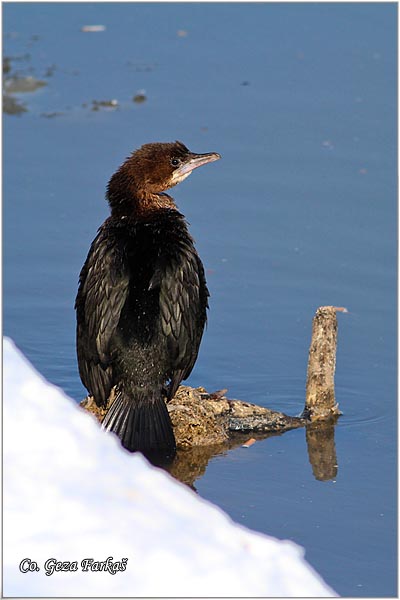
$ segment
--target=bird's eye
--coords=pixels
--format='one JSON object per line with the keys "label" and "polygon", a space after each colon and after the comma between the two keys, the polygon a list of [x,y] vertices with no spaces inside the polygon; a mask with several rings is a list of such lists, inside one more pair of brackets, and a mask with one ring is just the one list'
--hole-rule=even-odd
{"label": "bird's eye", "polygon": [[171,160],[171,164],[174,166],[178,166],[180,163],[181,162],[180,159],[176,158],[172,158]]}

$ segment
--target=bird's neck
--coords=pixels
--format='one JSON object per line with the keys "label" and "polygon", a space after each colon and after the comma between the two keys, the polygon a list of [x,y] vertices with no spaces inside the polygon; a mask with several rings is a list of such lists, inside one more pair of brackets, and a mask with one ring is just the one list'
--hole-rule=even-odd
{"label": "bird's neck", "polygon": [[142,217],[157,210],[168,209],[176,209],[176,205],[173,198],[164,192],[158,193],[152,191],[145,186],[137,184],[131,176],[126,176],[123,171],[119,171],[111,179],[108,185],[107,192],[107,197],[111,210],[112,216],[133,216]]}

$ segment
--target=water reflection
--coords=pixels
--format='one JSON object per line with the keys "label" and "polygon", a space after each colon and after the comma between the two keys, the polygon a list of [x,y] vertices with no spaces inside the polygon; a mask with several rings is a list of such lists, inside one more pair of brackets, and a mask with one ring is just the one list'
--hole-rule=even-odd
{"label": "water reflection", "polygon": [[336,415],[332,420],[321,422],[315,422],[306,426],[306,437],[309,460],[312,467],[313,474],[316,479],[320,481],[328,481],[336,478],[338,470],[334,433],[338,418]]}
{"label": "water reflection", "polygon": [[[194,446],[185,450],[178,450],[176,457],[171,464],[163,466],[173,477],[195,490],[195,482],[203,476],[210,461],[217,456],[226,455],[229,451],[242,446],[251,438],[257,441],[266,440],[267,438],[279,436],[285,433],[266,433],[262,434],[252,432],[250,433],[237,433],[231,436],[227,442],[208,446]],[[319,481],[328,481],[337,478],[338,468],[335,441],[335,428],[338,416],[327,421],[310,423],[305,428],[308,455],[314,477]]]}

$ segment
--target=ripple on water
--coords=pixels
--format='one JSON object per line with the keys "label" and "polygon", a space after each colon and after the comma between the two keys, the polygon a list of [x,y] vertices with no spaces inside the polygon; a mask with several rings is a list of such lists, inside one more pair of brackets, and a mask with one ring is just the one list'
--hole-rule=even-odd
{"label": "ripple on water", "polygon": [[361,428],[373,426],[391,417],[391,410],[389,404],[378,399],[374,400],[366,393],[359,390],[355,390],[351,388],[341,387],[336,393],[336,399],[339,405],[342,415],[339,422],[340,426],[346,428]]}

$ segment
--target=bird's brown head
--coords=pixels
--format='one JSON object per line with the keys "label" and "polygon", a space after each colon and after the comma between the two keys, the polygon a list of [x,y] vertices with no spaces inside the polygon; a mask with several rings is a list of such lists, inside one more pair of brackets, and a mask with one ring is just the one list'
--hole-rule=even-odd
{"label": "bird's brown head", "polygon": [[138,203],[157,203],[159,194],[183,181],[195,168],[219,159],[220,155],[216,153],[196,154],[191,152],[183,143],[177,141],[173,143],[152,143],[146,144],[131,154],[124,163],[112,177],[108,186],[107,196],[112,209],[116,209],[134,200]]}

